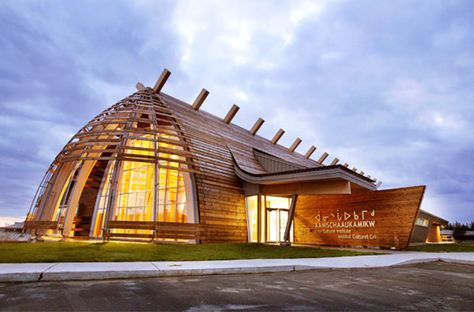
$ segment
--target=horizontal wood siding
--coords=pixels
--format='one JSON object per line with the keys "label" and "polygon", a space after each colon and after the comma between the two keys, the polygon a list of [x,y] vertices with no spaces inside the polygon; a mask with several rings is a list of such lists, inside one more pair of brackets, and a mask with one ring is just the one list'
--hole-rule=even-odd
{"label": "horizontal wood siding", "polygon": [[201,110],[196,111],[188,104],[165,94],[161,93],[159,97],[173,113],[185,135],[195,164],[199,172],[195,173],[195,177],[199,206],[200,223],[206,229],[204,233],[205,241],[209,242],[228,241],[247,242],[247,228],[245,202],[241,180],[235,175],[231,150],[240,166],[249,172],[258,173],[266,172],[256,160],[253,148],[261,150],[289,162],[293,162],[303,167],[316,167],[320,166],[317,162],[306,158],[302,155],[288,152],[287,148],[271,142],[257,135],[251,135],[249,131],[233,124],[226,124],[222,119]]}
{"label": "horizontal wood siding", "polygon": [[199,209],[199,216],[201,227],[200,237],[203,242],[220,242],[224,241],[247,242],[247,228],[246,223],[245,200],[241,182],[235,174],[231,155],[227,144],[232,141],[224,137],[222,127],[229,127],[221,120],[217,121],[221,124],[211,123],[202,112],[197,112],[189,106],[185,106],[175,102],[166,97],[161,97],[173,113],[186,136],[186,141],[192,154],[192,159],[199,171],[194,174],[195,178]]}
{"label": "horizontal wood siding", "polygon": [[[295,243],[308,244],[342,246],[368,246],[389,248],[394,247],[402,249],[408,246],[414,223],[423,195],[425,186],[414,187],[375,191],[366,190],[356,187],[351,195],[300,195],[297,202],[294,219],[295,236]],[[363,227],[363,222],[361,227],[350,227],[356,223],[341,223],[345,222],[356,222],[358,221],[375,221],[375,227]],[[374,216],[370,215],[374,210]],[[364,217],[361,216],[364,210]]]}

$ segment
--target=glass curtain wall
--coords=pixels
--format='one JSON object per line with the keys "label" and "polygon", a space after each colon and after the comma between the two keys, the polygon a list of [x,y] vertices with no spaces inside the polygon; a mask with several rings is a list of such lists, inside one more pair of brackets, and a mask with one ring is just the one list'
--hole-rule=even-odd
{"label": "glass curtain wall", "polygon": [[[184,166],[178,161],[184,161],[185,157],[169,152],[161,152],[160,150],[170,151],[175,150],[181,150],[178,146],[160,141],[156,142],[149,136],[127,140],[128,153],[133,155],[154,156],[155,150],[160,159],[158,163],[138,161],[122,161],[118,167],[115,201],[112,205],[113,215],[111,221],[125,221],[146,222],[150,221],[183,223],[194,222],[194,212],[191,177],[189,173],[180,170],[180,166]],[[112,172],[116,165],[110,161],[99,193],[96,204],[92,237],[100,237],[102,233],[106,211],[111,197],[110,192],[112,180]],[[126,230],[114,229],[115,233],[142,234],[152,234],[152,230]],[[160,138],[172,140],[177,138],[168,134],[159,134]]]}

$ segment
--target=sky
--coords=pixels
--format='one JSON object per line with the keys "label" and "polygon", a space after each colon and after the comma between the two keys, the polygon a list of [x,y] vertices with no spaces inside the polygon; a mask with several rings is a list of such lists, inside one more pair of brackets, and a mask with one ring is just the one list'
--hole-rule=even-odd
{"label": "sky", "polygon": [[162,91],[190,103],[204,87],[211,93],[201,109],[223,117],[234,102],[242,108],[232,122],[249,129],[259,116],[266,121],[258,134],[270,139],[280,127],[287,130],[280,143],[288,147],[297,136],[303,140],[296,152],[304,153],[312,144],[318,147],[314,160],[325,152],[353,166],[382,181],[381,189],[418,185],[428,185],[421,208],[452,221],[474,221],[474,4],[471,0],[325,1],[206,1],[29,1],[0,1],[0,216],[23,217],[48,166],[74,133],[101,111],[134,92],[138,80],[151,87],[165,67],[173,73]]}

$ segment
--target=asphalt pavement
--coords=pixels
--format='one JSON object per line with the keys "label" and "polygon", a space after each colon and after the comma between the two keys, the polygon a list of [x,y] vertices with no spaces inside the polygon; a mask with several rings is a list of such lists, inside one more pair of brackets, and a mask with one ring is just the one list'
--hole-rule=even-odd
{"label": "asphalt pavement", "polygon": [[325,269],[259,274],[246,274],[168,277],[96,281],[65,281],[21,283],[0,283],[0,311],[147,311],[151,310],[172,311],[212,311],[259,310],[263,311],[296,310],[311,311],[324,310],[391,311],[474,311],[474,265],[438,261],[391,267],[338,269]]}

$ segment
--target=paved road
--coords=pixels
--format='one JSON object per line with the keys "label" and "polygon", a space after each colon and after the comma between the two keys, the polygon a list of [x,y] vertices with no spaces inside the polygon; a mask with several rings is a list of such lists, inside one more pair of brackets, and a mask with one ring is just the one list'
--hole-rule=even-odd
{"label": "paved road", "polygon": [[186,310],[190,311],[227,310],[348,310],[382,311],[395,310],[463,310],[474,311],[474,266],[468,265],[435,262],[431,263],[388,268],[322,270],[264,274],[207,276],[83,282],[43,282],[19,284],[0,284],[0,311],[25,310],[46,310],[50,311],[67,310],[94,311],[113,310]]}

